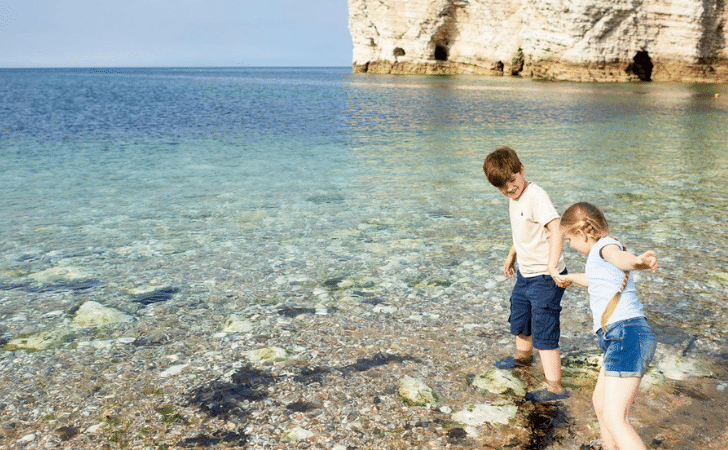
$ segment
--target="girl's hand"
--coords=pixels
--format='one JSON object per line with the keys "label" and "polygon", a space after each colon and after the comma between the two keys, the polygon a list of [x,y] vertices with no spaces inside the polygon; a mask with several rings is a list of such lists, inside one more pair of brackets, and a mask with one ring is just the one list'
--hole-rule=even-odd
{"label": "girl's hand", "polygon": [[647,251],[637,257],[634,263],[635,269],[640,270],[650,270],[654,273],[656,273],[658,268],[658,264],[656,254],[654,251]]}

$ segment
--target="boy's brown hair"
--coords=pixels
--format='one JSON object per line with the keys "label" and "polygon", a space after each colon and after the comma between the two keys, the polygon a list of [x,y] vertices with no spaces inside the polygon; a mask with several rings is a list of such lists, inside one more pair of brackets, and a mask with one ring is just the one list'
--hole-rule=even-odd
{"label": "boy's brown hair", "polygon": [[500,146],[486,157],[483,166],[483,170],[489,182],[496,188],[500,188],[506,185],[513,175],[520,172],[523,166],[515,151],[507,146]]}

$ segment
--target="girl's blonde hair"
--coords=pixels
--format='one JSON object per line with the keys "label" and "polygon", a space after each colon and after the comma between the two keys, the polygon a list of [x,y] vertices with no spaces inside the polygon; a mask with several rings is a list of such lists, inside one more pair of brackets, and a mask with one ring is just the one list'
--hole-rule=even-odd
{"label": "girl's blonde hair", "polygon": [[[563,214],[561,218],[561,226],[565,234],[567,233],[572,234],[582,231],[589,237],[596,240],[609,236],[609,226],[601,210],[592,204],[585,202],[579,202],[569,207]],[[602,329],[606,334],[606,326],[609,319],[617,307],[621,294],[628,282],[630,271],[625,271],[625,277],[619,289],[610,300],[601,317],[601,325]]]}
{"label": "girl's blonde hair", "polygon": [[561,218],[561,226],[565,233],[575,233],[582,230],[588,237],[598,240],[609,235],[609,226],[601,210],[592,204],[585,202],[580,202],[572,205],[564,212]]}

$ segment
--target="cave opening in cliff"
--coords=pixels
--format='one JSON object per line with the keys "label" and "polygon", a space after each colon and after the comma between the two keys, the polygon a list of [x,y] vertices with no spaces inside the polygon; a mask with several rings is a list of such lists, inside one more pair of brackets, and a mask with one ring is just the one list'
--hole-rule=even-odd
{"label": "cave opening in cliff", "polygon": [[446,48],[438,44],[435,48],[434,56],[435,60],[440,61],[447,61],[448,59],[448,52]]}
{"label": "cave opening in cliff", "polygon": [[404,49],[400,47],[396,47],[393,51],[393,56],[395,57],[395,61],[400,57],[405,56],[406,53]]}
{"label": "cave opening in cliff", "polygon": [[651,81],[651,74],[654,66],[647,51],[638,51],[633,58],[633,62],[628,65],[626,71],[635,75],[642,81]]}

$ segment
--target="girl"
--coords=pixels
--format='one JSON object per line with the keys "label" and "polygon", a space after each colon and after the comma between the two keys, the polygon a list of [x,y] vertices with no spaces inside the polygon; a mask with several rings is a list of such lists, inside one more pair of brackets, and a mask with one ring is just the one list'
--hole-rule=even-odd
{"label": "girl", "polygon": [[593,396],[593,402],[599,423],[604,448],[611,450],[624,450],[647,449],[629,421],[629,411],[643,376],[654,355],[656,343],[655,336],[646,321],[641,304],[637,298],[633,279],[630,275],[631,270],[658,270],[656,252],[649,251],[637,256],[624,250],[624,246],[608,235],[608,224],[601,211],[590,203],[577,203],[567,209],[561,217],[561,229],[570,246],[587,257],[585,273],[562,275],[562,282],[577,284],[588,288],[594,320],[594,330],[598,335],[600,347],[604,352],[603,362]]}

